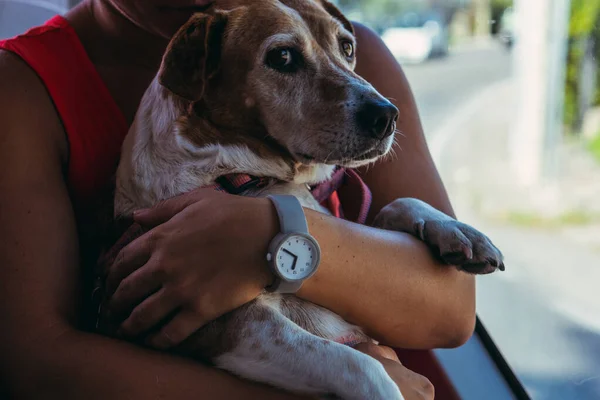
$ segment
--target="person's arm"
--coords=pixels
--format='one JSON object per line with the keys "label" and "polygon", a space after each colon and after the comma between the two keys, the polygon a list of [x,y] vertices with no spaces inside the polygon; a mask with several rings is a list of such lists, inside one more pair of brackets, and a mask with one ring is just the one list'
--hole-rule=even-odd
{"label": "person's arm", "polygon": [[433,257],[430,250],[418,239],[409,235],[359,225],[306,210],[310,231],[322,248],[320,267],[316,274],[305,282],[298,294],[301,297],[334,311],[348,321],[365,328],[368,334],[386,345],[408,349],[450,348],[462,345],[472,334],[475,322],[474,295],[472,291],[472,277],[450,266],[439,264]]}
{"label": "person's arm", "polygon": [[[167,324],[149,338],[149,343],[158,348],[168,348],[180,343],[206,323],[256,298],[272,279],[265,260],[268,244],[278,231],[277,218],[271,201],[264,198],[249,198],[220,193],[210,189],[200,189],[168,200],[151,209],[135,213],[133,218],[151,230],[123,248],[110,269],[109,284],[112,295],[108,305],[113,315],[122,315],[134,309],[121,326],[124,334],[134,337],[152,330],[168,315],[176,314]],[[462,287],[470,278],[453,267],[439,264],[421,241],[407,234],[366,227],[305,209],[310,231],[321,245],[321,264],[316,274],[305,282],[298,295],[312,302],[332,310],[347,320],[364,328],[372,337],[387,345],[415,349],[456,346],[465,342],[472,333],[474,325],[474,306],[469,296],[461,292]],[[156,287],[161,287],[161,291],[153,295]]]}
{"label": "person's arm", "polygon": [[77,233],[71,205],[63,177],[62,164],[66,148],[64,134],[51,102],[38,78],[15,57],[0,51],[0,325],[3,329],[0,344],[0,392],[14,398],[91,399],[234,399],[293,399],[300,398],[262,386],[241,380],[212,368],[163,353],[154,352],[122,342],[76,330],[79,278]]}

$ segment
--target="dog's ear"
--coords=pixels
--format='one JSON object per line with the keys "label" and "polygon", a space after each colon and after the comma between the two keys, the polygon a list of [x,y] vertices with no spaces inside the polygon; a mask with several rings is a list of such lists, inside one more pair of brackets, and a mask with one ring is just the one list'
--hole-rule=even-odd
{"label": "dog's ear", "polygon": [[352,24],[344,15],[334,4],[327,0],[321,0],[321,2],[326,11],[330,14],[336,19],[340,21],[347,30],[353,35],[355,35],[354,28]]}
{"label": "dog's ear", "polygon": [[180,28],[171,41],[163,58],[158,77],[159,83],[175,94],[191,101],[197,101],[203,96],[206,84],[216,73],[219,66],[223,39],[227,22],[227,14],[223,12],[217,12],[213,14],[197,14],[191,17],[189,21]]}

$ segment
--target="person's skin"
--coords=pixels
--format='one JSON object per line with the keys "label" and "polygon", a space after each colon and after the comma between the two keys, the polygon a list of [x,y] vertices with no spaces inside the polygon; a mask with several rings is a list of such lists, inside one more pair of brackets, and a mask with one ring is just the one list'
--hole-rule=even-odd
{"label": "person's skin", "polygon": [[[268,399],[291,399],[297,397],[235,378],[227,374],[165,353],[154,352],[123,342],[80,331],[78,325],[80,277],[77,234],[72,204],[67,191],[64,173],[68,156],[68,145],[62,124],[40,79],[17,57],[0,51],[0,239],[0,324],[3,328],[0,369],[1,383],[13,398],[37,398],[41,392],[51,398],[85,399],[186,399],[201,396],[217,399],[255,398]],[[450,347],[462,343],[470,336],[474,323],[474,278],[446,266],[438,265],[423,245],[408,235],[383,232],[307,212],[311,232],[318,238],[326,256],[317,276],[306,283],[300,295],[365,326],[370,333],[388,344],[410,348]],[[364,176],[374,195],[374,212],[396,197],[419,197],[449,214],[453,213],[427,149],[412,95],[402,71],[374,33],[357,25],[359,72],[402,110],[399,128],[407,136],[401,139],[403,151],[388,162],[371,168]],[[156,72],[167,39],[136,26],[107,2],[89,1],[67,15],[126,118],[131,122],[141,95]],[[227,240],[235,235],[235,228],[217,222],[248,219],[236,207],[222,208],[212,223],[211,238],[228,249],[240,246]],[[168,20],[155,13],[155,1],[132,1],[141,7],[137,17],[149,23]],[[276,223],[267,217],[264,222],[252,221],[258,238],[269,236]],[[267,204],[259,200],[234,198],[262,216]],[[183,16],[168,22],[173,25],[161,28],[168,35]],[[174,218],[166,228],[175,228],[177,219],[186,230],[185,218]],[[203,260],[217,259],[222,255],[204,252]],[[361,300],[356,302],[355,288],[360,282]],[[212,211],[222,199],[212,198]],[[203,206],[200,201],[190,207]]]}
{"label": "person's skin", "polygon": [[428,379],[404,367],[401,363],[395,351],[389,347],[383,346],[379,346],[369,343],[360,343],[354,348],[373,357],[382,363],[390,376],[398,384],[405,399],[412,399],[433,400],[435,396],[435,388]]}

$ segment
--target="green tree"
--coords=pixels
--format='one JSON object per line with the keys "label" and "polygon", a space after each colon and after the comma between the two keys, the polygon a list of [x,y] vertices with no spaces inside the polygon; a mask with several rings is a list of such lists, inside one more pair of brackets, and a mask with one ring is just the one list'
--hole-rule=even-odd
{"label": "green tree", "polygon": [[[581,104],[581,92],[588,83],[582,81],[582,68],[586,56],[593,55],[596,60],[600,55],[600,47],[596,44],[600,39],[600,0],[571,0],[571,13],[569,27],[569,41],[567,63],[567,77],[565,91],[565,124],[573,131],[579,130],[582,121],[582,117],[588,104]],[[597,83],[593,89],[595,93],[592,104],[600,104],[600,91]],[[600,69],[597,68],[597,75],[600,77]],[[600,82],[599,78],[595,81]]]}

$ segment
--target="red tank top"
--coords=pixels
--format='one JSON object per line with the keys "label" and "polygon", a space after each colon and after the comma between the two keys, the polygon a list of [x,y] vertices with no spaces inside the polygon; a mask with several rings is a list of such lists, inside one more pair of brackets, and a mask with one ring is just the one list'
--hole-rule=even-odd
{"label": "red tank top", "polygon": [[68,183],[76,208],[97,197],[100,192],[105,189],[117,165],[121,144],[129,128],[124,117],[88,56],[75,31],[62,16],[56,16],[40,27],[33,28],[22,35],[0,42],[0,48],[18,55],[39,77],[45,86],[57,110],[67,135],[69,146]]}

